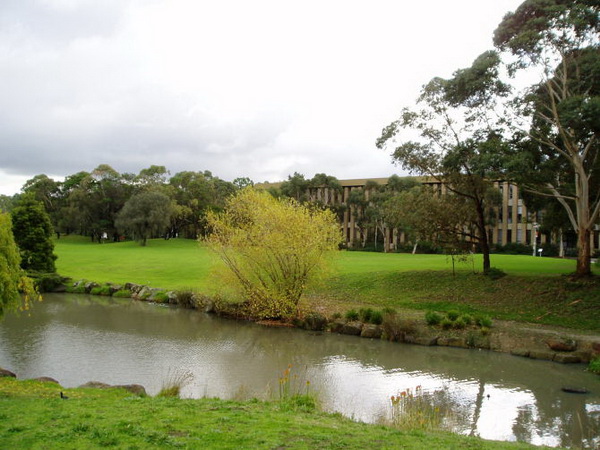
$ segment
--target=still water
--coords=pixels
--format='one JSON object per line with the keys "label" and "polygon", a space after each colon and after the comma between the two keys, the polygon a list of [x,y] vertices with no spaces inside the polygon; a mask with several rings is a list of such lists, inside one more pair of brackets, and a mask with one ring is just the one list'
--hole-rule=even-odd
{"label": "still water", "polygon": [[[65,387],[74,387],[91,380],[114,384],[142,383],[150,395],[156,394],[168,379],[189,372],[194,376],[182,393],[187,397],[212,397],[244,399],[277,397],[281,373],[291,364],[293,388],[303,392],[309,382],[310,391],[317,394],[323,408],[367,423],[387,420],[391,415],[390,396],[420,386],[424,392],[435,393],[441,407],[452,411],[452,423],[455,431],[497,440],[516,440],[553,446],[600,446],[600,378],[584,371],[584,365],[561,365],[484,351],[415,346],[283,328],[266,328],[255,324],[222,319],[199,312],[140,302],[88,296],[48,294],[42,303],[36,304],[31,314],[9,315],[0,324],[0,367],[14,371],[20,379],[47,376],[55,378]],[[590,394],[568,394],[561,391],[564,385],[588,387]]]}

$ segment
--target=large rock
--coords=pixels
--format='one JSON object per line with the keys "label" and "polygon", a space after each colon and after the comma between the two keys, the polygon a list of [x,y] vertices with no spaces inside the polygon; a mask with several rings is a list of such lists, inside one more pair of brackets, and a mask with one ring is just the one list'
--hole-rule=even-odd
{"label": "large rock", "polygon": [[110,387],[115,388],[117,388],[124,389],[136,395],[141,396],[146,396],[147,394],[145,389],[144,386],[137,384],[128,384],[126,385],[115,385]]}
{"label": "large rock", "polygon": [[571,352],[577,349],[577,343],[574,339],[560,338],[551,338],[546,341],[546,343],[551,350],[559,352]]}
{"label": "large rock", "polygon": [[43,382],[51,383],[59,385],[60,384],[56,379],[49,377],[46,376],[43,376],[39,377],[33,378],[33,380]]}
{"label": "large rock", "polygon": [[378,325],[370,324],[367,324],[363,325],[362,330],[360,336],[366,338],[380,339],[382,335],[382,328]]}
{"label": "large rock", "polygon": [[459,337],[439,337],[437,340],[437,345],[440,346],[447,346],[452,347],[467,348],[469,347],[467,343],[465,338]]}
{"label": "large rock", "polygon": [[90,381],[86,383],[79,386],[79,388],[91,388],[104,389],[112,387],[108,384],[97,381]]}
{"label": "large rock", "polygon": [[325,329],[328,323],[326,318],[321,314],[317,312],[308,313],[304,319],[305,328],[312,331],[321,331]]}
{"label": "large rock", "polygon": [[560,363],[566,364],[569,363],[578,363],[582,362],[581,358],[579,356],[572,353],[557,353],[554,357],[553,361]]}
{"label": "large rock", "polygon": [[342,335],[343,334],[350,335],[355,335],[357,336],[361,334],[363,326],[362,322],[357,321],[353,321],[344,324],[341,330]]}
{"label": "large rock", "polygon": [[0,377],[9,377],[16,378],[16,374],[6,369],[0,368]]}

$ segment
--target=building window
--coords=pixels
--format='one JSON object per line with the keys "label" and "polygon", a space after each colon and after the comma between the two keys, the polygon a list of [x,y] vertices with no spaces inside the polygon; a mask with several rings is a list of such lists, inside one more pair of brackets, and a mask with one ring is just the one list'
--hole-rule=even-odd
{"label": "building window", "polygon": [[523,208],[522,206],[518,206],[517,211],[517,222],[520,223],[522,222],[523,218]]}
{"label": "building window", "polygon": [[517,235],[516,239],[517,243],[522,243],[523,241],[523,229],[519,228],[517,230]]}
{"label": "building window", "polygon": [[497,243],[498,245],[502,245],[502,238],[503,230],[499,228],[498,230],[497,239]]}
{"label": "building window", "polygon": [[507,243],[511,243],[512,241],[512,230],[508,229],[507,232],[507,237],[506,241]]}
{"label": "building window", "polygon": [[512,224],[513,217],[513,213],[512,208],[509,208],[508,211],[508,215],[507,222],[508,224]]}

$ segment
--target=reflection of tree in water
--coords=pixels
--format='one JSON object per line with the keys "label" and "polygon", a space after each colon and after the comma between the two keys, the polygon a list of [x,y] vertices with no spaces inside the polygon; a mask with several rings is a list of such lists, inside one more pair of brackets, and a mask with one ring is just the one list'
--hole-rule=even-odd
{"label": "reflection of tree in water", "polygon": [[540,438],[550,436],[557,436],[556,445],[567,447],[598,448],[600,441],[600,410],[595,414],[586,410],[586,396],[577,394],[565,394],[557,391],[554,396],[547,395],[538,397],[535,405],[527,405],[519,408],[517,417],[513,426],[513,432],[518,441],[535,442]]}

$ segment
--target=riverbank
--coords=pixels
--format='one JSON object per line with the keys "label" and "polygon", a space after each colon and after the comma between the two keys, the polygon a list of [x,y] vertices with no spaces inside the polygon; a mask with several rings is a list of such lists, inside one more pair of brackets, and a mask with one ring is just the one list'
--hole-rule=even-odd
{"label": "riverbank", "polygon": [[[44,448],[48,449],[113,447],[118,448],[157,448],[174,447],[197,448],[399,448],[423,449],[442,448],[495,449],[536,448],[528,444],[489,441],[445,432],[403,431],[387,426],[358,423],[337,414],[324,413],[298,402],[227,401],[207,398],[195,400],[135,396],[122,389],[93,389],[87,388],[65,389],[57,384],[0,377],[0,448]],[[68,399],[61,398],[60,391]]]}

